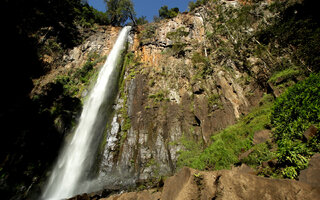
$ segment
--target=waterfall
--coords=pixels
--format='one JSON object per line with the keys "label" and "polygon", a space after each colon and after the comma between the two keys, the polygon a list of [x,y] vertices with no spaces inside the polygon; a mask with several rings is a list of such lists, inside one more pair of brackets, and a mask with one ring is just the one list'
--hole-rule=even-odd
{"label": "waterfall", "polygon": [[54,167],[51,175],[48,181],[41,199],[53,199],[53,200],[71,197],[79,192],[88,192],[79,190],[79,188],[83,189],[88,175],[96,157],[98,142],[96,140],[100,139],[105,125],[103,122],[106,117],[105,117],[106,108],[111,106],[113,102],[111,102],[112,97],[117,84],[117,80],[119,69],[117,69],[121,53],[125,46],[131,27],[124,27],[120,33],[116,42],[99,74],[98,78],[93,88],[89,94],[88,98],[83,107],[79,122],[71,140],[65,144]]}

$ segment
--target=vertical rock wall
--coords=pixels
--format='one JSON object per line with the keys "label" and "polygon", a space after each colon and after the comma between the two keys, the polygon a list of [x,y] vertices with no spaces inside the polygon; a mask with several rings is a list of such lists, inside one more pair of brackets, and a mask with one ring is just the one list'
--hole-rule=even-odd
{"label": "vertical rock wall", "polygon": [[108,130],[108,137],[111,142],[110,136],[117,138],[111,147],[106,146],[105,157],[102,166],[102,171],[108,172],[134,175],[138,179],[147,179],[172,174],[176,169],[176,164],[180,150],[184,150],[183,140],[192,140],[206,145],[210,143],[210,137],[220,130],[232,124],[258,102],[263,92],[254,81],[246,81],[251,77],[237,68],[230,58],[226,64],[214,66],[204,60],[209,60],[206,50],[205,31],[202,19],[199,14],[179,14],[177,18],[162,21],[156,24],[150,24],[138,28],[128,52],[132,54],[131,63],[124,65],[125,69],[123,88],[117,101],[114,123],[120,125],[116,133],[111,133],[111,126]]}

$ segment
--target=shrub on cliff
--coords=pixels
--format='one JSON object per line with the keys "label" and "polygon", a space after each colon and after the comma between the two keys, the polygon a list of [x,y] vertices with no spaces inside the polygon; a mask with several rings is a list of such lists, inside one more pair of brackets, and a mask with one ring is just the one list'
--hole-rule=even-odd
{"label": "shrub on cliff", "polygon": [[192,11],[198,7],[202,6],[200,5],[204,5],[210,0],[197,0],[196,2],[190,1],[188,5],[190,11]]}

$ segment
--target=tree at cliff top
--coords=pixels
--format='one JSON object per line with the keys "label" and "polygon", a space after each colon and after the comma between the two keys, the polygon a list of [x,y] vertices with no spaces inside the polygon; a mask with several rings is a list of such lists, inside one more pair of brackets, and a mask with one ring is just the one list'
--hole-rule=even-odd
{"label": "tree at cliff top", "polygon": [[159,17],[162,19],[168,19],[173,18],[177,16],[179,12],[179,8],[175,7],[176,8],[171,8],[169,11],[168,6],[165,5],[163,6],[159,9]]}
{"label": "tree at cliff top", "polygon": [[110,23],[115,26],[120,26],[124,24],[128,19],[129,17],[135,24],[135,13],[133,4],[131,0],[103,0],[106,2],[107,6],[107,14],[110,20]]}

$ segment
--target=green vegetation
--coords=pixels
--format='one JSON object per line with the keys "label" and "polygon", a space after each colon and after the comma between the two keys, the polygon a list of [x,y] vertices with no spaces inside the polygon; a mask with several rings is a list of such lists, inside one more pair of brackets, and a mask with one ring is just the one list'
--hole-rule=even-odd
{"label": "green vegetation", "polygon": [[97,68],[94,68],[98,63],[103,62],[106,58],[106,56],[99,56],[96,52],[89,54],[88,58],[86,62],[82,67],[78,69],[71,75],[61,75],[56,78],[55,82],[58,83],[62,84],[64,89],[64,94],[67,95],[74,97],[78,97],[79,98],[82,91],[84,89],[89,86],[89,84],[92,79],[96,74],[97,76]]}
{"label": "green vegetation", "polygon": [[[184,137],[180,142],[185,149],[179,152],[178,167],[187,166],[201,170],[206,169],[214,170],[227,169],[240,162],[238,158],[241,153],[250,149],[251,152],[241,162],[245,163],[254,168],[258,169],[259,174],[269,176],[281,177],[294,179],[298,177],[300,171],[308,166],[308,159],[315,153],[320,151],[320,138],[319,134],[307,140],[303,136],[304,131],[310,127],[310,125],[315,125],[318,129],[320,125],[320,74],[311,74],[309,78],[294,85],[274,101],[272,95],[265,95],[261,101],[259,106],[246,116],[240,119],[237,124],[230,126],[213,136],[211,143],[207,148],[201,150],[202,144],[189,140]],[[255,132],[271,127],[273,128],[273,140],[258,144],[253,147],[252,139]],[[259,168],[263,162],[272,160],[277,158],[277,165],[265,168]],[[278,148],[276,152],[270,151],[274,146],[273,142],[277,144]],[[216,98],[215,94],[212,98]]]}
{"label": "green vegetation", "polygon": [[129,17],[135,24],[135,13],[133,4],[131,0],[103,0],[106,2],[107,8],[107,14],[110,20],[111,25],[116,26],[120,26],[124,24],[127,20]]}
{"label": "green vegetation", "polygon": [[[240,120],[237,124],[230,126],[218,133],[212,136],[212,143],[208,147],[203,150],[200,149],[202,145],[190,140],[184,140],[180,143],[185,147],[185,150],[181,151],[178,160],[178,167],[187,166],[201,170],[208,169],[213,170],[226,169],[230,169],[231,166],[239,162],[238,156],[243,152],[251,148],[253,135],[255,132],[263,129],[270,124],[270,117],[273,99],[270,95],[265,95],[261,101],[261,105],[245,117]],[[262,154],[259,161],[266,161]]]}
{"label": "green vegetation", "polygon": [[184,146],[184,150],[182,150],[178,152],[179,156],[177,162],[177,166],[178,168],[182,168],[183,166],[187,166],[197,168],[199,160],[199,156],[203,151],[203,146],[201,142],[197,142],[184,136],[183,136],[178,143],[180,143]]}
{"label": "green vegetation", "polygon": [[169,101],[168,100],[166,97],[168,92],[167,91],[159,90],[158,92],[154,94],[150,94],[148,97],[148,98],[153,99],[154,103],[158,103],[163,101],[165,100]]}
{"label": "green vegetation", "polygon": [[[276,153],[275,153],[269,150],[272,149],[272,145],[271,143],[267,141],[268,142],[258,144],[252,147],[252,152],[246,157],[242,160],[242,162],[254,168],[258,167],[256,166],[261,166],[262,163],[266,161],[272,160],[272,159],[276,158]],[[264,174],[262,171],[261,174]]]}
{"label": "green vegetation", "polygon": [[105,25],[109,24],[109,20],[108,16],[104,13],[95,9],[87,4],[84,4],[84,6],[76,8],[74,8],[75,13],[77,14],[75,19],[76,23],[77,24],[83,27],[89,28],[93,26],[96,23],[101,25]]}
{"label": "green vegetation", "polygon": [[284,80],[296,77],[301,73],[301,71],[297,69],[293,68],[288,68],[282,71],[276,72],[270,77],[269,82],[273,83],[273,84],[280,80]]}
{"label": "green vegetation", "polygon": [[[129,92],[124,89],[127,81],[129,81],[135,77],[136,71],[139,64],[139,63],[136,62],[136,58],[133,52],[129,52],[125,54],[121,73],[119,83],[120,87],[119,90],[120,94],[120,98],[123,99],[122,107],[121,107],[120,111],[121,117],[123,121],[121,128],[121,133],[120,146],[124,142],[127,136],[127,133],[131,127],[131,120],[129,115],[128,114],[128,107],[127,103],[128,93]],[[125,79],[125,71],[129,71],[129,75],[128,73]]]}
{"label": "green vegetation", "polygon": [[146,43],[150,42],[153,37],[154,39],[154,37],[156,33],[157,25],[155,23],[151,23],[149,24],[145,24],[143,29],[139,35],[141,43]]}
{"label": "green vegetation", "polygon": [[173,40],[175,41],[180,39],[181,37],[185,37],[189,35],[189,32],[185,30],[187,29],[185,27],[181,27],[179,28],[175,31],[168,32],[166,36],[168,39]]}
{"label": "green vegetation", "polygon": [[192,63],[194,68],[197,69],[197,73],[195,78],[199,79],[205,79],[207,75],[211,75],[213,73],[213,69],[208,58],[204,56],[197,52],[195,53],[194,53],[191,59]]}
{"label": "green vegetation", "polygon": [[184,56],[184,48],[188,45],[183,41],[183,37],[185,37],[189,35],[189,32],[185,30],[187,29],[185,27],[181,27],[176,30],[177,31],[172,31],[168,33],[167,33],[166,37],[171,40],[173,41],[172,47],[171,47],[170,51],[172,55],[177,55],[178,57],[180,56]]}
{"label": "green vegetation", "polygon": [[303,133],[312,124],[319,128],[320,124],[320,74],[311,74],[311,76],[304,81],[297,84],[288,89],[282,96],[277,99],[273,108],[271,122],[275,129],[273,134],[278,145],[278,149],[277,154],[279,165],[283,168],[282,171],[284,177],[293,178],[297,178],[300,170],[308,166],[308,158],[315,152],[319,152],[320,150],[319,136],[307,142],[303,141]]}
{"label": "green vegetation", "polygon": [[148,23],[148,19],[147,21],[146,16],[142,16],[140,17],[135,19],[137,25],[141,25],[146,24]]}
{"label": "green vegetation", "polygon": [[204,5],[208,2],[210,1],[208,0],[197,0],[196,2],[190,1],[188,6],[190,11],[192,11],[196,9],[196,8],[202,6],[200,5]]}
{"label": "green vegetation", "polygon": [[220,95],[216,94],[212,94],[208,96],[208,103],[210,107],[215,106],[219,106],[217,107],[222,108],[222,104],[220,99]]}
{"label": "green vegetation", "polygon": [[168,19],[173,18],[177,16],[179,12],[179,8],[175,7],[176,8],[171,8],[169,11],[168,6],[165,5],[163,6],[159,9],[159,17],[162,19]]}

